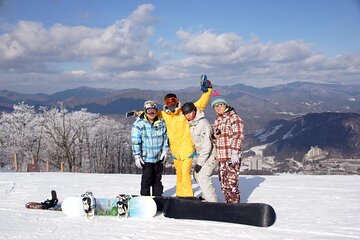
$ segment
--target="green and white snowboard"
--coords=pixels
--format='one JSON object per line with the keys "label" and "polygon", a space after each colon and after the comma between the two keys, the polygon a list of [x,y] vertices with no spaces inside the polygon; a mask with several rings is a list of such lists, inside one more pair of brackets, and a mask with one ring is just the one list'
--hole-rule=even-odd
{"label": "green and white snowboard", "polygon": [[[93,215],[104,216],[117,216],[147,218],[151,218],[155,215],[157,211],[157,207],[155,202],[152,197],[142,196],[138,196],[136,197],[131,197],[127,200],[125,206],[123,201],[122,204],[119,204],[119,199],[94,198],[95,202],[95,207],[92,213]],[[63,213],[68,216],[75,217],[86,216],[90,216],[84,209],[83,197],[68,197],[62,201],[61,208]]]}

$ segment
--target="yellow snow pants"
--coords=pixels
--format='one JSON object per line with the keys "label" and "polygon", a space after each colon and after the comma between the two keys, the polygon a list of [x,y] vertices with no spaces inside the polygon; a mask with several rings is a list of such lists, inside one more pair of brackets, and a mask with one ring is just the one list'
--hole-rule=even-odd
{"label": "yellow snow pants", "polygon": [[177,179],[176,184],[176,196],[179,197],[193,197],[193,192],[191,178],[192,158],[185,158],[187,159],[180,160],[176,159],[174,160],[174,164],[176,172]]}

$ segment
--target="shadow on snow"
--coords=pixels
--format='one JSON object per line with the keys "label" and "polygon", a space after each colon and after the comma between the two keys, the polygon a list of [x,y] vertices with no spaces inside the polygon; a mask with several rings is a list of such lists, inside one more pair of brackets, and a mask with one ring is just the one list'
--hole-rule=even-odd
{"label": "shadow on snow", "polygon": [[[256,188],[260,186],[263,181],[264,183],[265,179],[266,178],[259,176],[246,176],[244,177],[240,177],[239,182],[240,195],[241,203],[247,203],[249,199],[249,198]],[[219,181],[217,176],[213,176],[212,179],[216,192],[218,199],[219,202],[224,202],[224,196],[221,189],[221,184]],[[195,194],[195,198],[201,196],[201,190],[194,180],[192,180],[193,186],[193,190]],[[176,191],[176,187],[174,186],[164,191],[163,196],[175,196]],[[195,193],[200,192],[199,195]]]}

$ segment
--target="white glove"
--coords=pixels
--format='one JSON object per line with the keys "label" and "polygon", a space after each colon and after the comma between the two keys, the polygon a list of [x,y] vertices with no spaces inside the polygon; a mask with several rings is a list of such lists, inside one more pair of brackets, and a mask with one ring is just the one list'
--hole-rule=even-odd
{"label": "white glove", "polygon": [[160,161],[164,161],[166,158],[167,154],[167,150],[165,150],[161,153],[160,160]]}
{"label": "white glove", "polygon": [[143,160],[139,155],[135,155],[135,164],[138,168],[142,169],[143,168],[142,164],[145,164]]}
{"label": "white glove", "polygon": [[234,164],[238,164],[240,161],[239,155],[237,154],[232,153],[231,158],[231,163]]}

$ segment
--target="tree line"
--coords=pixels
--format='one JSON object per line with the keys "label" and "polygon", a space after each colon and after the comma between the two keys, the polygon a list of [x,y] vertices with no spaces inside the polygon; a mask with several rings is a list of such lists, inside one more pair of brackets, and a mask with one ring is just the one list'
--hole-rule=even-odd
{"label": "tree line", "polygon": [[0,164],[4,166],[12,164],[15,158],[19,171],[25,171],[28,164],[34,163],[40,165],[41,171],[45,171],[45,165],[52,171],[59,171],[63,165],[64,171],[77,172],[104,173],[137,173],[139,170],[135,167],[133,157],[131,151],[131,138],[130,134],[131,128],[114,119],[101,115],[88,112],[84,109],[77,111],[70,111],[64,107],[61,103],[56,107],[49,108],[45,107],[40,107],[36,109],[32,106],[22,103],[13,106],[14,111],[10,113],[3,112],[0,117]]}

